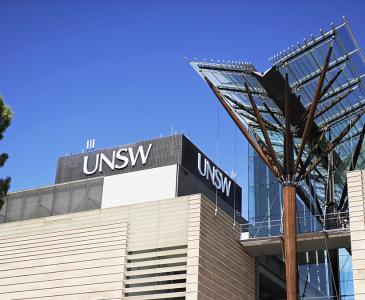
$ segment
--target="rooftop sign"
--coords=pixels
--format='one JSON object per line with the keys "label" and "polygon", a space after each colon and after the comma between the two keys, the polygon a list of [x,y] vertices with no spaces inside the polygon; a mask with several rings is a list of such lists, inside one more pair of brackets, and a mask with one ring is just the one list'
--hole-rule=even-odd
{"label": "rooftop sign", "polygon": [[241,188],[222,170],[217,166],[183,135],[177,135],[168,137],[126,145],[118,146],[69,156],[61,157],[58,161],[56,176],[56,184],[75,181],[97,177],[102,177],[156,168],[172,165],[178,165],[178,172],[179,180],[185,180],[179,184],[179,195],[191,194],[197,191],[202,191],[202,186],[206,186],[210,191],[224,199],[232,205],[237,199],[241,199]]}

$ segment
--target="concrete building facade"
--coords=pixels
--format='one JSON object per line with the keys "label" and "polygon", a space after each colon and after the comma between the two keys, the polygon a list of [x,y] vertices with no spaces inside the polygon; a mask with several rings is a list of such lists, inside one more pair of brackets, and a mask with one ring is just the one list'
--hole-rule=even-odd
{"label": "concrete building facade", "polygon": [[35,299],[165,299],[255,299],[254,259],[248,255],[239,243],[240,229],[231,217],[221,209],[216,210],[214,203],[200,194],[182,197],[60,215],[7,223],[0,226],[2,241],[0,248],[0,299]]}
{"label": "concrete building facade", "polygon": [[28,190],[9,193],[0,214],[2,242],[0,246],[0,299],[37,299],[132,299],[255,299],[255,283],[254,260],[240,245],[240,224],[245,220],[240,216],[241,204],[241,189],[234,180],[216,165],[182,134],[174,136],[61,157],[58,161],[54,185]]}
{"label": "concrete building facade", "polygon": [[[55,185],[10,193],[0,213],[2,243],[0,247],[0,299],[16,300],[34,299],[38,300],[61,299],[204,299],[218,300],[233,299],[285,299],[285,260],[280,245],[280,230],[273,228],[275,218],[266,221],[257,230],[237,213],[241,208],[242,189],[225,173],[182,135],[63,157],[59,160]],[[339,239],[347,239],[345,244],[331,238],[332,233],[323,229],[313,242],[307,237],[300,244],[298,255],[299,290],[301,299],[333,299],[339,292],[332,287],[333,270],[329,267],[331,243],[340,243],[343,254],[351,253],[352,257],[345,258],[339,268],[352,261],[353,270],[354,296],[341,287],[339,299],[356,300],[365,298],[365,224],[364,220],[365,202],[365,170],[348,173],[350,228],[338,228]],[[307,219],[299,215],[298,226],[307,234]],[[258,193],[257,201],[268,200],[274,192]],[[267,182],[262,171],[254,169],[256,177],[262,182]],[[266,234],[256,234],[264,229]]]}
{"label": "concrete building facade", "polygon": [[351,243],[352,261],[354,292],[355,300],[365,299],[365,170],[360,171],[353,171],[348,173],[347,178],[348,185],[349,207],[350,221]]}

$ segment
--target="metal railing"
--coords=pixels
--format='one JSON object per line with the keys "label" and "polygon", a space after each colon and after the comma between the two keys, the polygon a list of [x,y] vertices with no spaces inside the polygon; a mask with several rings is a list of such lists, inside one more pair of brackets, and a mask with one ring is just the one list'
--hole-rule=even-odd
{"label": "metal railing", "polygon": [[[297,233],[302,233],[317,232],[327,230],[345,229],[349,227],[349,213],[345,212],[331,213],[324,216],[308,214],[308,211],[297,211]],[[284,220],[282,215],[276,215],[272,216],[258,217],[252,222],[241,224],[241,233],[247,233],[250,239],[251,238],[283,235],[283,222]]]}
{"label": "metal railing", "polygon": [[4,223],[30,219],[89,210],[94,209],[100,209],[101,203],[103,184],[103,178],[94,178],[68,183],[56,184],[51,186],[22,191],[13,192],[8,194],[4,205],[0,211],[0,223]]}

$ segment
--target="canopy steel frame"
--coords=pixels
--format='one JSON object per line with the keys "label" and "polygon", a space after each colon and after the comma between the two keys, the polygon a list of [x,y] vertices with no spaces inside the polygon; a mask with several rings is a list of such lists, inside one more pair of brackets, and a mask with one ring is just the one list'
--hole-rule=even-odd
{"label": "canopy steel frame", "polygon": [[[360,131],[357,123],[365,124],[365,101],[355,106],[351,103],[360,103],[359,99],[365,99],[365,87],[362,82],[365,72],[365,61],[347,21],[325,33],[321,32],[321,36],[284,55],[278,55],[273,61],[274,66],[262,74],[256,71],[252,65],[231,65],[195,62],[191,63],[198,73],[202,76],[226,111],[252,147],[282,185],[284,220],[284,250],[286,269],[287,299],[292,300],[297,299],[296,228],[296,194],[300,196],[313,214],[316,207],[321,223],[322,213],[321,204],[324,200],[320,196],[313,197],[314,205],[312,205],[308,192],[312,197],[325,190],[328,173],[327,163],[329,155],[335,166],[348,161],[341,159],[352,153],[351,163],[354,168],[359,157],[365,134],[365,125]],[[347,190],[341,181],[334,183],[343,191],[340,203],[344,207]],[[352,143],[346,142],[354,137],[359,137],[355,151],[352,151]],[[236,100],[229,96],[226,92],[239,93],[240,97]],[[313,188],[312,179],[319,185],[317,192]],[[350,121],[346,127],[342,124],[344,117]],[[359,69],[355,57],[360,56],[361,62]],[[230,78],[229,74],[233,73],[242,78]],[[297,68],[300,64],[305,67],[298,72]],[[341,53],[340,57],[334,57],[333,53]],[[330,126],[334,137],[327,131]],[[326,53],[324,59],[318,56]],[[316,176],[308,176],[314,171]],[[223,83],[218,79],[224,77]],[[277,141],[282,141],[282,147]],[[222,77],[216,76],[218,72]],[[246,98],[242,102],[241,97]]]}

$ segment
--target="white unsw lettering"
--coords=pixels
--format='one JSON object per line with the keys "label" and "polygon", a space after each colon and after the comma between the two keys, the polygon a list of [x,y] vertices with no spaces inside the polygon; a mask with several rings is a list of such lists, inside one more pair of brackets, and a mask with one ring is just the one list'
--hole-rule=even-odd
{"label": "white unsw lettering", "polygon": [[[83,170],[84,174],[89,175],[96,173],[96,171],[103,172],[104,163],[112,170],[120,170],[126,168],[130,161],[133,168],[135,166],[139,158],[140,158],[142,165],[145,165],[149,156],[151,148],[152,148],[152,144],[149,144],[147,151],[145,152],[143,147],[144,146],[140,145],[135,153],[133,152],[133,148],[122,148],[117,151],[113,151],[111,158],[107,157],[104,153],[100,153],[96,154],[95,161],[95,167],[91,170],[88,169],[88,162],[89,156],[84,156],[83,161]],[[129,157],[126,156],[127,152],[129,155]],[[121,162],[121,164],[117,164],[117,162]]]}
{"label": "white unsw lettering", "polygon": [[198,153],[198,170],[201,176],[205,177],[206,179],[211,181],[212,185],[214,185],[217,189],[222,191],[227,197],[229,197],[231,185],[232,182],[225,175],[224,179],[222,173],[217,167],[213,166],[214,167],[211,166],[209,161],[205,157],[204,160],[204,164],[203,162],[204,170],[202,170],[202,157],[201,153]]}
{"label": "white unsw lettering", "polygon": [[105,154],[101,153],[100,155],[100,159],[99,172],[102,172],[103,161],[104,162],[108,165],[111,170],[114,170],[115,162],[115,151],[113,151],[112,160],[111,162],[108,157]]}
{"label": "white unsw lettering", "polygon": [[138,149],[136,155],[134,156],[132,148],[128,148],[131,160],[132,166],[135,166],[136,163],[139,155],[141,156],[141,159],[143,166],[146,162],[151,149],[152,145],[151,143],[149,146],[146,154],[144,154],[144,150],[142,145],[138,147]]}

